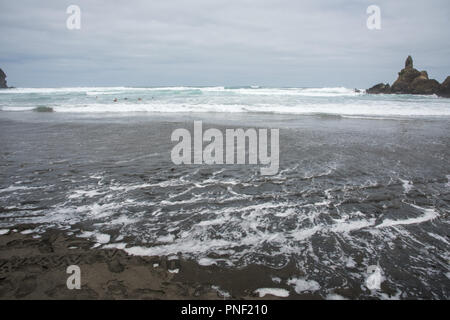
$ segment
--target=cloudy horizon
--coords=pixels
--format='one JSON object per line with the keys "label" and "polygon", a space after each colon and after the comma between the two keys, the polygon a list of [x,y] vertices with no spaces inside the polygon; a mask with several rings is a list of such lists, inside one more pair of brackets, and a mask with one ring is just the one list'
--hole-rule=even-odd
{"label": "cloudy horizon", "polygon": [[[107,1],[21,1],[0,3],[0,24],[1,28],[0,67],[6,72],[9,86],[26,87],[102,86],[196,86],[219,85],[228,86],[251,85],[274,86],[323,87],[340,86],[366,88],[378,82],[393,82],[407,55],[412,55],[416,69],[427,70],[430,77],[442,82],[450,73],[450,30],[450,3],[444,0],[422,1],[384,1],[328,0],[295,2],[291,1],[213,1],[203,0],[189,1],[140,1],[111,3]],[[66,28],[67,7],[74,4],[81,8],[81,30],[70,30]],[[370,30],[366,27],[367,7],[374,4],[381,8],[381,30]]]}

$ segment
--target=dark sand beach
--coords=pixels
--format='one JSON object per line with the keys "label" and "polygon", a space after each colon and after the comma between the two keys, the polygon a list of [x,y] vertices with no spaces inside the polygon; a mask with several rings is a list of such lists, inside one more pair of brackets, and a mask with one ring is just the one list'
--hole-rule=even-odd
{"label": "dark sand beach", "polygon": [[[181,258],[170,260],[166,257],[141,257],[131,256],[119,249],[105,249],[91,248],[96,244],[91,241],[70,236],[60,230],[49,230],[37,238],[20,232],[37,227],[33,225],[18,225],[14,230],[0,237],[0,299],[260,299],[253,291],[257,288],[257,284],[272,284],[270,277],[271,269],[256,265],[236,270],[228,270],[213,266],[208,267],[200,266],[194,261]],[[82,273],[81,289],[68,289],[66,282],[69,275],[65,272],[69,265],[78,265]],[[295,267],[291,265],[284,268],[278,273],[287,277],[295,271]],[[302,294],[290,298],[305,299],[320,299],[320,295]],[[263,299],[279,299],[279,297],[267,295]]]}

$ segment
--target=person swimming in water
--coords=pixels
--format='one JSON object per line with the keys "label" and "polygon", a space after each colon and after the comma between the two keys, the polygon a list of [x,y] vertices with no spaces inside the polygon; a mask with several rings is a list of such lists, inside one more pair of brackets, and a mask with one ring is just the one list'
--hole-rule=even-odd
{"label": "person swimming in water", "polygon": [[118,101],[117,98],[113,98],[115,99],[112,101],[117,102]]}

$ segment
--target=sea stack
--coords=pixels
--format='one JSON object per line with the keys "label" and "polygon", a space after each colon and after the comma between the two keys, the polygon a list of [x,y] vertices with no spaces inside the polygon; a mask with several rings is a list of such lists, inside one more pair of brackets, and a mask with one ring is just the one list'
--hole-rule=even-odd
{"label": "sea stack", "polygon": [[405,66],[398,74],[398,78],[392,85],[380,83],[367,90],[367,93],[372,94],[420,94],[427,95],[436,94],[445,97],[450,97],[450,76],[441,84],[437,81],[433,79],[429,79],[427,71],[420,71],[414,68],[413,64],[413,60],[411,56],[408,56],[405,62]]}
{"label": "sea stack", "polygon": [[8,88],[6,80],[6,75],[0,67],[0,88]]}
{"label": "sea stack", "polygon": [[450,76],[447,76],[447,77],[441,85],[439,90],[437,93],[437,95],[444,97],[450,98]]}

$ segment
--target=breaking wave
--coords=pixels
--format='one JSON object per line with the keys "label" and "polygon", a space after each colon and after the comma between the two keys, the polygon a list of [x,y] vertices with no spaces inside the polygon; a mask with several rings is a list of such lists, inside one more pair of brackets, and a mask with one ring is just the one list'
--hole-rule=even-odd
{"label": "breaking wave", "polygon": [[368,118],[393,117],[450,117],[450,105],[448,100],[434,96],[394,95],[367,95],[362,91],[342,87],[326,88],[268,88],[255,86],[243,87],[219,87],[169,87],[147,88],[107,87],[52,88],[26,88],[8,89],[0,91],[0,111],[53,111],[59,113],[110,113],[121,114],[132,113],[263,113],[309,115],[334,115],[346,117]]}

